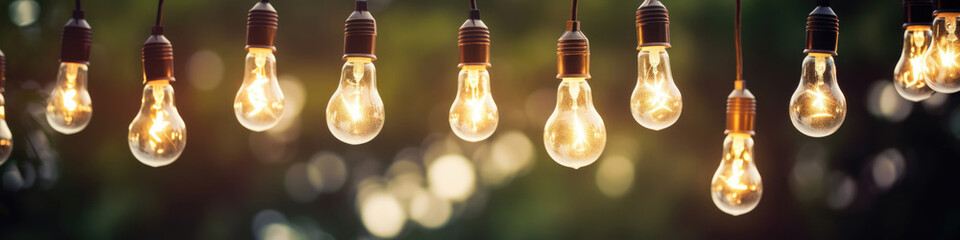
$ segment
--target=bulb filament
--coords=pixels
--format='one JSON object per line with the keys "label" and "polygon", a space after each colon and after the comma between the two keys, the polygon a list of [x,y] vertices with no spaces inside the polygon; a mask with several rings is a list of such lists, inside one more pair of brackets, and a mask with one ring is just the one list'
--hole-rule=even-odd
{"label": "bulb filament", "polygon": [[924,58],[926,50],[923,46],[925,42],[926,37],[923,31],[915,31],[910,38],[911,43],[914,45],[909,52],[909,61],[913,68],[912,70],[905,71],[903,74],[904,83],[906,88],[922,88],[926,86],[923,80],[927,70],[927,68],[924,62]]}
{"label": "bulb filament", "polygon": [[805,90],[805,94],[810,94],[814,99],[811,103],[818,112],[810,116],[812,117],[831,117],[834,115],[827,111],[826,103],[832,102],[828,96],[823,92],[822,87],[824,84],[824,75],[826,68],[826,62],[824,56],[817,56],[815,59],[815,69],[817,80],[816,86],[814,90],[809,89]]}
{"label": "bulb filament", "polygon": [[163,154],[166,150],[158,145],[164,141],[163,137],[161,134],[164,130],[170,123],[170,122],[166,120],[167,114],[162,105],[164,97],[164,93],[161,89],[157,91],[153,91],[154,103],[151,107],[154,112],[154,116],[151,120],[152,124],[148,132],[151,136],[150,141],[150,145],[153,150],[158,154]]}
{"label": "bulb filament", "polygon": [[[256,77],[252,84],[246,88],[248,101],[254,109],[246,114],[249,116],[255,116],[261,113],[267,106],[270,101],[266,98],[265,89],[270,80],[266,75],[265,65],[266,63],[266,54],[258,53],[255,56],[255,62],[256,68],[252,72]],[[273,115],[272,111],[264,111],[268,114]],[[272,106],[278,108],[281,106]]]}
{"label": "bulb filament", "polygon": [[651,74],[643,74],[643,82],[645,87],[655,95],[647,100],[647,102],[653,108],[646,113],[653,113],[661,110],[669,112],[674,111],[668,105],[672,97],[669,95],[665,85],[666,79],[664,73],[660,72],[658,68],[661,62],[660,51],[659,49],[650,50],[648,55],[649,63],[649,67],[646,72]]}
{"label": "bulb filament", "polygon": [[472,97],[465,99],[469,107],[470,105],[471,114],[472,130],[476,132],[479,128],[478,124],[483,120],[484,104],[484,99],[485,95],[482,90],[480,84],[480,80],[479,71],[475,70],[467,70],[467,86],[471,94],[469,95]]}
{"label": "bulb filament", "polygon": [[[361,112],[361,99],[363,91],[363,87],[361,81],[365,73],[365,61],[352,59],[349,61],[353,62],[353,79],[347,79],[348,83],[356,90],[351,91],[351,96],[341,98],[341,100],[346,107],[351,118],[354,122],[362,120],[363,116]],[[353,133],[359,133],[359,129],[353,129]],[[353,102],[348,101],[349,97],[353,97]]]}

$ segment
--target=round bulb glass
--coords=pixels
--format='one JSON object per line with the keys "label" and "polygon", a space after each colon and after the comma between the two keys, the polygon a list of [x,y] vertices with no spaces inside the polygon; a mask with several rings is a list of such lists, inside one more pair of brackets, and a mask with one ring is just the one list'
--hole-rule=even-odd
{"label": "round bulb glass", "polygon": [[459,137],[464,140],[472,142],[477,142],[486,139],[494,133],[498,125],[499,120],[498,109],[493,99],[490,89],[490,77],[485,65],[465,65],[461,70],[459,75],[457,96],[451,107],[449,114],[449,121],[452,131]]}
{"label": "round bulb glass", "polygon": [[682,100],[680,92],[675,84],[673,79],[668,55],[664,47],[643,47],[638,55],[638,81],[631,98],[631,111],[635,120],[644,127],[654,130],[661,130],[670,126],[679,119],[682,108]]}
{"label": "round bulb glass", "polygon": [[584,78],[569,78],[563,80],[558,89],[557,104],[555,110],[546,123],[544,133],[544,144],[549,155],[555,161],[564,166],[576,169],[589,165],[596,161],[604,150],[607,135],[603,121],[593,105],[591,89]]}
{"label": "round bulb glass", "polygon": [[338,88],[328,103],[326,113],[327,125],[333,135],[338,139],[348,144],[357,145],[368,142],[378,135],[384,125],[384,107],[376,86],[375,68],[370,58],[350,57],[343,67],[341,77]]}
{"label": "round bulb glass", "polygon": [[843,123],[846,113],[846,105],[845,98],[838,85],[836,77],[836,68],[832,55],[823,53],[811,53],[803,60],[801,80],[798,87],[792,96],[789,109],[790,118],[795,128],[804,134],[813,137],[823,137],[834,133]]}

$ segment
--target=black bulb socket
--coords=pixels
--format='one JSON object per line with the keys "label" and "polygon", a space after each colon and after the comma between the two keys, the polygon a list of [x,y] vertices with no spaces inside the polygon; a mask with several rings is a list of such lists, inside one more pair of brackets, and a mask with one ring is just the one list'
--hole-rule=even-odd
{"label": "black bulb socket", "polygon": [[932,24],[933,18],[933,10],[934,4],[932,0],[903,0],[904,20],[903,28],[907,28],[909,26],[928,26]]}
{"label": "black bulb socket", "polygon": [[960,0],[936,0],[936,7],[933,13],[936,14],[943,12],[947,12],[960,13]]}
{"label": "black bulb socket", "polygon": [[367,9],[367,1],[356,1],[356,10],[346,19],[345,26],[344,49],[344,60],[351,57],[362,57],[376,60],[375,51],[375,42],[377,33],[376,26],[376,22],[371,13]]}
{"label": "black bulb socket", "polygon": [[67,22],[62,31],[61,52],[60,62],[67,62],[89,64],[89,59],[92,42],[92,36],[91,27],[84,18],[84,11],[79,9],[73,11],[73,17]]}
{"label": "black bulb socket", "polygon": [[174,57],[172,44],[163,34],[163,27],[159,26],[154,26],[152,30],[152,34],[143,45],[142,52],[142,62],[143,66],[144,82],[165,80],[168,81],[175,81],[174,72]]}
{"label": "black bulb socket", "polygon": [[804,53],[823,53],[837,56],[837,50],[839,30],[839,19],[832,9],[822,1],[808,16],[806,25],[805,48]]}

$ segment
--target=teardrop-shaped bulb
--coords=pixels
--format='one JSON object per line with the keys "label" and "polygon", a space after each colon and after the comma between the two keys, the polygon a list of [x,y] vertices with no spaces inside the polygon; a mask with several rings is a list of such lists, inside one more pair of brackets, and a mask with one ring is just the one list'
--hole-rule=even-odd
{"label": "teardrop-shaped bulb", "polygon": [[278,82],[276,75],[276,60],[272,49],[262,48],[250,48],[245,63],[245,71],[243,83],[236,96],[234,104],[235,115],[240,123],[244,127],[253,131],[260,132],[267,130],[273,127],[280,121],[284,108],[284,97]]}
{"label": "teardrop-shaped bulb", "polygon": [[670,126],[679,119],[682,108],[682,100],[680,92],[674,82],[670,66],[669,57],[664,47],[643,47],[638,55],[638,81],[631,99],[631,111],[636,121],[644,127],[654,130],[661,130]]}
{"label": "teardrop-shaped bulb", "polygon": [[338,139],[348,144],[357,145],[365,143],[376,137],[383,127],[385,114],[383,104],[376,87],[375,68],[370,58],[356,57],[350,57],[343,67],[340,82],[338,88],[328,103],[326,113],[327,125],[333,135]]}
{"label": "teardrop-shaped bulb", "polygon": [[904,34],[904,42],[903,51],[894,72],[894,85],[897,92],[905,99],[916,102],[924,100],[930,97],[935,91],[926,84],[929,73],[929,69],[926,62],[927,52],[931,47],[932,43],[932,32],[929,26],[916,25],[912,26],[908,26]]}
{"label": "teardrop-shaped bulb", "polygon": [[449,114],[449,122],[452,130],[459,138],[472,142],[477,142],[486,139],[494,133],[498,125],[499,120],[498,109],[493,99],[490,89],[490,80],[488,72],[485,65],[464,65],[459,75],[457,96],[451,107]]}
{"label": "teardrop-shaped bulb", "polygon": [[47,100],[46,113],[46,120],[53,129],[64,134],[73,134],[82,131],[90,122],[92,115],[92,102],[87,88],[88,70],[88,66],[83,63],[61,62],[56,84],[50,96]]}
{"label": "teardrop-shaped bulb", "polygon": [[13,143],[12,134],[7,123],[5,119],[5,101],[4,96],[0,93],[0,165],[3,165],[8,159],[11,156],[13,148]]}
{"label": "teardrop-shaped bulb", "polygon": [[803,60],[801,80],[798,87],[791,98],[789,110],[791,120],[796,129],[806,135],[813,137],[823,137],[834,133],[842,124],[845,118],[846,112],[845,98],[837,83],[834,61],[832,55],[821,53],[811,53]]}
{"label": "teardrop-shaped bulb", "polygon": [[762,196],[763,188],[760,175],[754,163],[753,155],[754,149],[754,141],[750,135],[742,133],[730,133],[724,141],[723,154],[721,162],[713,177],[710,189],[713,201],[720,210],[731,215],[737,216],[751,211],[757,206]]}
{"label": "teardrop-shaped bulb", "polygon": [[954,12],[937,12],[932,27],[934,44],[931,49],[927,59],[927,66],[931,67],[929,76],[926,80],[930,88],[938,92],[947,93],[952,93],[960,91],[960,38],[960,31],[957,31],[957,26],[960,21],[960,13]]}
{"label": "teardrop-shaped bulb", "polygon": [[555,110],[546,123],[544,133],[544,144],[547,151],[553,160],[562,165],[576,169],[589,165],[596,161],[603,152],[607,137],[603,120],[594,107],[592,100],[592,94],[591,89],[584,78],[570,79],[563,79],[558,90],[557,104]]}
{"label": "teardrop-shaped bulb", "polygon": [[128,139],[128,144],[133,155],[142,163],[153,167],[165,166],[175,161],[182,153],[186,144],[186,129],[185,124],[174,104],[174,91],[167,80],[154,80],[148,82],[144,88],[141,107],[138,114],[129,126]]}

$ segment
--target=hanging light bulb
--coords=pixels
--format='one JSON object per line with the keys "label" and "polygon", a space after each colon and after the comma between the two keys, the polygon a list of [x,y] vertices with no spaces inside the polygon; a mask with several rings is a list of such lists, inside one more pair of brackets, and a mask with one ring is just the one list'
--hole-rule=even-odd
{"label": "hanging light bulb", "polygon": [[84,12],[81,8],[80,1],[76,0],[76,8],[73,13],[73,17],[69,20],[63,30],[62,36],[60,65],[56,83],[52,92],[47,100],[46,113],[46,120],[53,129],[64,134],[72,134],[82,131],[90,122],[92,115],[92,104],[90,95],[87,89],[89,58],[91,43],[91,28],[84,18]]}
{"label": "hanging light bulb", "polygon": [[754,141],[751,137],[754,133],[754,124],[756,104],[755,98],[749,90],[743,88],[743,80],[738,80],[736,84],[737,88],[728,96],[727,111],[727,124],[726,137],[723,144],[723,153],[720,165],[712,178],[710,190],[713,202],[722,211],[735,216],[741,215],[754,209],[760,201],[763,190],[761,178],[754,161]]}
{"label": "hanging light bulb", "polygon": [[182,153],[186,144],[186,127],[174,103],[174,91],[170,83],[175,80],[173,70],[173,52],[172,45],[163,34],[163,27],[159,25],[161,21],[163,0],[160,0],[156,24],[152,30],[152,34],[145,43],[142,50],[143,54],[142,58],[145,84],[142,99],[142,104],[138,114],[129,126],[128,139],[128,144],[134,156],[142,163],[154,167],[165,166],[175,161]]}
{"label": "hanging light bulb", "polygon": [[5,112],[5,100],[3,95],[5,84],[5,62],[5,54],[0,50],[0,165],[4,164],[12,154],[13,144],[12,134],[6,121]]}
{"label": "hanging light bulb", "polygon": [[248,12],[247,41],[247,48],[248,52],[245,62],[244,80],[236,96],[233,107],[237,118],[241,125],[250,130],[260,132],[273,128],[280,120],[284,109],[284,97],[279,85],[276,73],[276,64],[274,40],[278,24],[278,14],[268,0],[261,0]]}
{"label": "hanging light bulb", "polygon": [[742,50],[740,36],[740,14],[741,10],[740,0],[736,0],[735,28],[737,71],[737,78],[733,92],[728,97],[726,115],[726,137],[723,144],[723,153],[720,165],[712,178],[710,189],[713,202],[723,212],[736,216],[749,212],[757,206],[761,198],[763,190],[761,178],[754,162],[754,142],[751,136],[755,134],[754,128],[756,109],[756,100],[752,93],[744,87],[745,83],[742,77]]}
{"label": "hanging light bulb", "polygon": [[924,100],[930,97],[934,92],[927,83],[927,79],[930,73],[930,67],[926,60],[928,50],[930,50],[932,45],[933,35],[931,29],[932,13],[932,2],[929,0],[904,0],[903,4],[905,12],[905,24],[903,25],[906,30],[904,34],[904,42],[902,54],[894,72],[894,85],[897,92],[905,99],[916,102]]}
{"label": "hanging light bulb", "polygon": [[469,0],[471,5],[470,18],[460,27],[459,34],[460,60],[459,66],[461,70],[459,74],[457,97],[451,107],[449,115],[449,122],[452,130],[459,138],[472,142],[477,142],[486,139],[493,134],[497,127],[499,120],[498,110],[490,92],[490,78],[487,69],[490,65],[489,58],[490,34],[489,30],[480,18],[480,14],[476,7],[476,0]]}
{"label": "hanging light bulb", "polygon": [[376,24],[374,19],[367,9],[367,0],[356,0],[356,10],[346,19],[345,32],[345,54],[343,58],[347,61],[343,67],[338,88],[329,101],[326,110],[327,125],[333,135],[338,139],[346,143],[356,145],[365,143],[376,137],[382,129],[384,122],[384,113],[383,104],[376,87],[376,75],[373,62],[376,58],[374,51],[376,32]]}
{"label": "hanging light bulb", "polygon": [[930,74],[926,82],[930,88],[938,92],[947,93],[952,93],[960,91],[960,38],[960,31],[957,31],[957,24],[960,23],[960,1],[950,0],[946,1],[942,0],[936,0],[937,9],[934,13],[934,18],[932,27],[933,39],[934,43],[928,55],[927,64],[930,68]]}
{"label": "hanging light bulb", "polygon": [[638,81],[631,99],[631,111],[635,120],[644,127],[654,130],[661,130],[670,126],[679,119],[682,108],[682,100],[681,95],[673,80],[669,59],[666,49],[670,47],[669,38],[669,22],[668,13],[664,5],[657,0],[646,0],[641,5],[636,14],[636,24],[638,32]]}
{"label": "hanging light bulb", "polygon": [[578,0],[573,0],[571,20],[567,22],[567,30],[558,41],[558,78],[562,80],[558,90],[557,104],[555,110],[546,123],[544,133],[544,144],[548,153],[554,161],[564,166],[576,169],[589,165],[596,161],[602,153],[606,142],[606,133],[603,120],[594,107],[592,100],[592,91],[586,80],[590,78],[589,69],[589,41],[580,30],[580,22],[576,19],[577,5]]}
{"label": "hanging light bulb", "polygon": [[818,6],[809,15],[807,23],[806,47],[804,51],[807,55],[803,61],[801,79],[797,89],[791,97],[789,110],[790,118],[795,128],[805,135],[813,137],[823,137],[834,133],[844,121],[846,113],[846,105],[845,98],[837,83],[834,60],[832,56],[836,55],[839,21],[836,15],[829,6],[829,0],[818,0]]}

